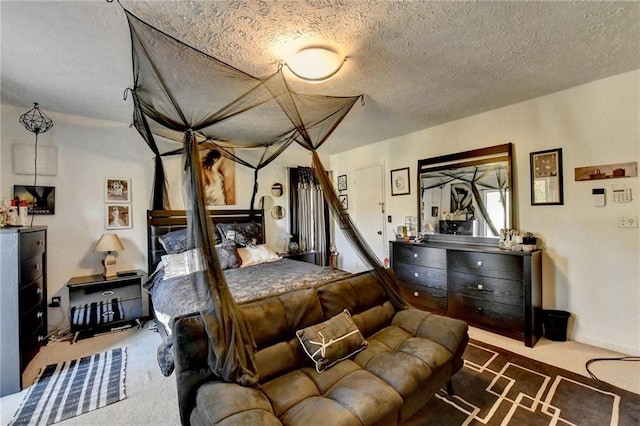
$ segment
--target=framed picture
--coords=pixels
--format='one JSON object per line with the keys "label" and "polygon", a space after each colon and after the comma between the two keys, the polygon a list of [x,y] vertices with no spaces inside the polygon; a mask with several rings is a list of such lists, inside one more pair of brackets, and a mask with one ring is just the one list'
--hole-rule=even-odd
{"label": "framed picture", "polygon": [[132,217],[131,206],[128,204],[110,204],[105,206],[105,228],[110,230],[115,229],[123,229],[132,228]]}
{"label": "framed picture", "polygon": [[234,150],[228,147],[222,148],[210,142],[206,142],[201,145],[199,153],[201,164],[202,180],[204,184],[205,206],[232,205],[236,205],[235,176],[235,162],[229,157],[234,154]]}
{"label": "framed picture", "polygon": [[392,170],[391,171],[391,195],[393,196],[410,194],[410,185],[409,174],[410,168],[408,167]]}
{"label": "framed picture", "polygon": [[20,200],[26,200],[27,206],[27,213],[30,215],[51,215],[55,214],[55,187],[45,186],[21,185],[14,185],[14,197]]}
{"label": "framed picture", "polygon": [[637,162],[631,162],[629,163],[619,163],[615,164],[580,167],[575,168],[575,181],[583,181],[601,179],[632,177],[637,177]]}
{"label": "framed picture", "polygon": [[339,177],[338,175],[337,186],[338,191],[348,190],[347,189],[347,175],[340,175]]}
{"label": "framed picture", "polygon": [[339,194],[339,199],[341,206],[341,207],[343,210],[347,210],[348,208],[348,196],[345,194],[341,194],[340,196]]}
{"label": "framed picture", "polygon": [[530,153],[531,196],[531,205],[563,205],[563,199],[562,148],[548,150]]}
{"label": "framed picture", "polygon": [[128,178],[109,178],[109,177],[105,179],[105,202],[110,203],[126,203],[131,202],[131,180]]}

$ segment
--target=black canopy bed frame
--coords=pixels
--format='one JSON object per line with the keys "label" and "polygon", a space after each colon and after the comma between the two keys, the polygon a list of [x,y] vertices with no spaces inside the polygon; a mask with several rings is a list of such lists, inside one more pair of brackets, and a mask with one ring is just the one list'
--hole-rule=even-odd
{"label": "black canopy bed frame", "polygon": [[[157,324],[164,341],[168,340],[173,321],[176,316],[189,314],[196,310],[190,310],[197,298],[194,289],[180,278],[165,281],[162,276],[155,276],[154,271],[162,270],[162,256],[168,254],[160,239],[171,232],[187,228],[187,212],[183,210],[148,210],[147,214],[148,260],[149,281],[145,285],[151,296],[151,312]],[[313,286],[319,283],[346,276],[350,273],[331,267],[324,267],[309,263],[284,258],[250,266],[224,270],[228,286],[237,303],[242,303],[299,288]],[[215,225],[224,224],[234,225],[243,224],[257,224],[262,230],[262,239],[255,242],[262,245],[266,242],[264,210],[218,209],[207,211],[208,216]]]}

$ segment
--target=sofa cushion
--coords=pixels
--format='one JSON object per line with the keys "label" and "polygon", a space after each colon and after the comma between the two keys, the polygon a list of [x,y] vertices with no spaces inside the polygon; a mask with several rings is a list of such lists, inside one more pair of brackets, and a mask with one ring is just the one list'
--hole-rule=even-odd
{"label": "sofa cushion", "polygon": [[262,390],[269,400],[275,413],[285,425],[326,424],[355,425],[372,425],[377,424],[392,425],[396,424],[399,410],[402,404],[402,398],[389,386],[374,375],[361,369],[358,365],[348,359],[321,373],[317,373],[313,368],[303,368],[281,376],[262,385]]}
{"label": "sofa cushion", "polygon": [[276,424],[277,419],[274,415],[269,400],[259,390],[231,383],[217,382],[208,382],[199,387],[196,398],[196,409],[191,417],[191,423],[211,425],[228,420],[230,424],[256,424],[254,423],[244,423],[244,419],[258,417],[272,420],[270,424]]}
{"label": "sofa cushion", "polygon": [[297,331],[296,334],[305,352],[314,362],[316,367],[316,371],[320,373],[333,365],[337,362],[347,358],[367,347],[367,343],[346,309],[343,312],[321,323]]}

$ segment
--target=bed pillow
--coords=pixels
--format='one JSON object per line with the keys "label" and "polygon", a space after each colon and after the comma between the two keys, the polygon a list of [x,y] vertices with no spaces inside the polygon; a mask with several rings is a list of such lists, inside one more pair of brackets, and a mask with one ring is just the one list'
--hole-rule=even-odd
{"label": "bed pillow", "polygon": [[221,244],[215,245],[222,270],[230,269],[234,269],[239,267],[242,263],[242,259],[238,253],[238,249],[235,242],[230,240],[224,240]]}
{"label": "bed pillow", "polygon": [[261,244],[254,247],[241,247],[237,249],[242,261],[240,267],[245,267],[267,262],[274,262],[283,258],[271,249],[265,244]]}
{"label": "bed pillow", "polygon": [[163,280],[184,276],[206,269],[206,260],[199,249],[193,249],[181,253],[171,254],[161,256],[164,267],[164,273]]}
{"label": "bed pillow", "polygon": [[187,228],[169,232],[157,238],[167,254],[174,254],[183,252],[187,250]]}
{"label": "bed pillow", "polygon": [[316,372],[321,373],[336,363],[353,355],[361,351],[367,347],[368,343],[364,338],[351,317],[350,312],[346,310],[324,322],[297,331],[296,334],[305,352],[315,364]]}
{"label": "bed pillow", "polygon": [[253,247],[263,241],[262,226],[257,223],[254,222],[250,223],[220,223],[215,226],[222,237],[234,241],[238,247]]}

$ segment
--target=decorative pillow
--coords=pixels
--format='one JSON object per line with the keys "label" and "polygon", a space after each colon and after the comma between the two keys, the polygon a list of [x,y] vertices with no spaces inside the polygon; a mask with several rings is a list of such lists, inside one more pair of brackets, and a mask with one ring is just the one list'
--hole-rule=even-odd
{"label": "decorative pillow", "polygon": [[159,241],[160,243],[168,254],[174,254],[183,252],[187,250],[187,229],[186,228],[175,231],[172,231],[159,237]]}
{"label": "decorative pillow", "polygon": [[147,292],[151,294],[155,285],[159,282],[164,279],[164,266],[161,260],[157,266],[155,270],[152,274],[148,276],[147,281],[143,282],[143,287]]}
{"label": "decorative pillow", "polygon": [[252,222],[253,223],[221,223],[216,225],[216,228],[223,238],[232,240],[236,243],[238,247],[252,247],[263,241],[262,227],[260,224]]}
{"label": "decorative pillow", "polygon": [[240,267],[245,267],[262,263],[271,262],[282,259],[283,258],[271,249],[266,244],[262,244],[254,247],[242,247],[238,248],[238,252],[241,259],[241,263]]}
{"label": "decorative pillow", "polygon": [[343,312],[322,323],[311,326],[296,332],[298,338],[307,355],[314,361],[316,370],[319,374],[336,363],[353,355],[366,348],[368,344],[352,319],[349,311],[345,309]]}
{"label": "decorative pillow", "polygon": [[242,259],[239,254],[237,248],[236,243],[230,240],[225,240],[220,244],[216,245],[217,254],[221,264],[222,270],[230,269],[234,269],[239,267],[242,263]]}
{"label": "decorative pillow", "polygon": [[184,276],[206,269],[206,262],[202,254],[199,249],[193,249],[185,252],[174,254],[170,254],[161,256],[164,267],[164,275],[163,280],[167,280],[172,278]]}

